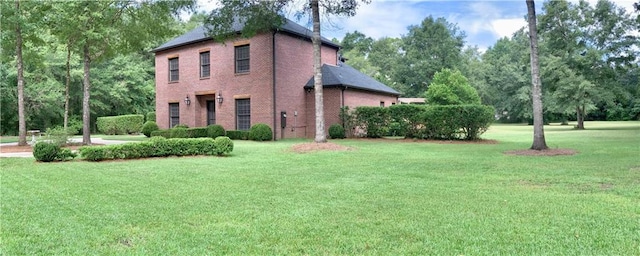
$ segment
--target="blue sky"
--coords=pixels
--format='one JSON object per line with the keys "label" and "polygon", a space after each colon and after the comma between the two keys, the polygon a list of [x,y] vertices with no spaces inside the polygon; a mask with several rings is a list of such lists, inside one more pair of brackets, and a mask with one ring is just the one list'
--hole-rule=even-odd
{"label": "blue sky", "polygon": [[[361,6],[354,17],[345,18],[332,16],[328,21],[323,22],[322,34],[324,37],[342,39],[347,32],[359,31],[370,37],[378,39],[384,37],[400,37],[408,32],[407,26],[420,24],[422,20],[430,15],[435,18],[443,17],[449,22],[457,25],[466,35],[466,44],[470,46],[478,46],[482,51],[491,46],[501,37],[509,36],[526,25],[524,17],[528,11],[524,0],[463,1],[452,0],[448,1],[444,0],[439,1],[429,0],[372,0],[370,4]],[[202,10],[209,11],[216,6],[218,0],[199,0]],[[632,8],[633,0],[614,0],[617,5],[626,8],[629,12]],[[541,12],[543,1],[536,1],[537,13]],[[307,19],[296,21],[300,24],[310,26]],[[588,0],[594,7],[597,0]]]}

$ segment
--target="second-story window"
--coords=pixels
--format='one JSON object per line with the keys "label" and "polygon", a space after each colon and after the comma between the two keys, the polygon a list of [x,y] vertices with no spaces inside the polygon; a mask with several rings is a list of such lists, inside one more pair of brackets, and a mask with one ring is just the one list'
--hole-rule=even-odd
{"label": "second-story window", "polygon": [[245,73],[250,71],[250,50],[249,45],[243,45],[241,46],[236,46],[235,49],[235,72],[238,73]]}
{"label": "second-story window", "polygon": [[169,59],[169,82],[178,81],[179,79],[179,64],[177,56],[176,58],[173,58]]}
{"label": "second-story window", "polygon": [[210,77],[210,52],[208,51],[204,52],[201,52],[200,55],[200,77],[203,78]]}

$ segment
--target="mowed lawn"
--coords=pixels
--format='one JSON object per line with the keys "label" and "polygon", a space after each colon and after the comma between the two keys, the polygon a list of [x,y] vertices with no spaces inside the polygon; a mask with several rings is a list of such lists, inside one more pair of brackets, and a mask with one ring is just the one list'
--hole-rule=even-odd
{"label": "mowed lawn", "polygon": [[586,130],[578,131],[569,126],[552,125],[545,128],[548,145],[553,148],[570,148],[579,151],[578,155],[545,157],[504,155],[505,151],[529,148],[532,141],[532,127],[525,125],[494,125],[482,138],[497,140],[498,144],[469,144],[410,142],[387,140],[335,140],[331,142],[352,147],[351,151],[293,153],[290,146],[306,141],[294,140],[262,143],[236,140],[234,153],[227,157],[192,157],[103,162],[36,163],[33,159],[0,159],[1,226],[0,255],[157,255],[213,255],[224,254],[247,255],[299,254],[318,255],[599,255],[640,255],[640,122],[586,122]]}

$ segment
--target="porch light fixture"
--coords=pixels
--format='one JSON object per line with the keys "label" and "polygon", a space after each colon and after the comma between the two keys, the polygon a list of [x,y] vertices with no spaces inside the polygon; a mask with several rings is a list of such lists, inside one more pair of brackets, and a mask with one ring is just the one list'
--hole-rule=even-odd
{"label": "porch light fixture", "polygon": [[222,93],[218,93],[217,97],[216,98],[217,102],[220,104],[222,104],[223,100],[223,98],[221,94]]}
{"label": "porch light fixture", "polygon": [[191,99],[190,101],[189,95],[187,95],[184,100],[185,103],[188,107],[191,103]]}

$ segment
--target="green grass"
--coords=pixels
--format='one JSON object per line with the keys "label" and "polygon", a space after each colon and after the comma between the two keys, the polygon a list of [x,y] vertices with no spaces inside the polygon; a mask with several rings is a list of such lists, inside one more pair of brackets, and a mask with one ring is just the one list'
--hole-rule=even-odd
{"label": "green grass", "polygon": [[145,141],[149,139],[146,136],[142,135],[116,135],[92,134],[91,137],[94,138],[101,138],[105,140],[111,140],[130,141]]}
{"label": "green grass", "polygon": [[532,138],[532,127],[524,125],[494,125],[482,138],[499,140],[498,144],[459,144],[409,143],[390,140],[337,140],[333,142],[353,147],[352,151],[297,154],[289,149],[300,140],[261,143],[237,140],[234,151],[230,157],[193,157],[104,162],[35,163],[33,159],[0,159],[1,226],[0,255],[84,255],[88,254],[197,255],[211,254],[260,255],[282,254],[343,255],[497,255],[639,255],[640,249],[640,122],[586,122],[587,130],[581,131],[558,125],[546,127],[547,144],[552,147],[577,149],[579,154],[571,156],[539,157],[504,155],[503,151],[529,148]]}
{"label": "green grass", "polygon": [[9,143],[18,142],[19,139],[18,136],[0,136],[0,143]]}

